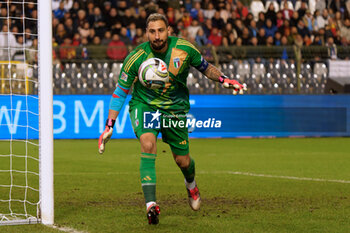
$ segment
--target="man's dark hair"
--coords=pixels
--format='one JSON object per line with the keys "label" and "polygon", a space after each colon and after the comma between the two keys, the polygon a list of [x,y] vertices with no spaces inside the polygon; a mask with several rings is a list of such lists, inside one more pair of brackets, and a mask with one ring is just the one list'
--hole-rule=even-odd
{"label": "man's dark hair", "polygon": [[168,21],[166,17],[162,14],[156,13],[154,13],[148,16],[150,17],[147,18],[146,25],[146,29],[148,26],[150,21],[151,22],[161,20],[166,24],[166,27],[168,27],[169,23],[168,25]]}

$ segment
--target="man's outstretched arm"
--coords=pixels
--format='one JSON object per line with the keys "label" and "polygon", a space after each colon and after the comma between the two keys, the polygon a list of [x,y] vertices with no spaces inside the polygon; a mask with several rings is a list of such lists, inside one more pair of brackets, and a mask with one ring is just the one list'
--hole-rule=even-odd
{"label": "man's outstretched arm", "polygon": [[246,89],[246,87],[238,82],[238,81],[230,79],[225,75],[217,68],[213,65],[207,62],[205,58],[201,55],[200,51],[193,45],[189,42],[182,39],[181,46],[184,46],[184,48],[190,55],[190,64],[194,67],[208,78],[214,81],[219,82],[223,85],[224,89],[225,88],[233,89],[233,94],[238,94],[236,93],[242,94]]}
{"label": "man's outstretched arm", "polygon": [[246,91],[246,87],[238,82],[238,81],[230,79],[225,75],[217,68],[213,65],[209,63],[208,62],[208,66],[206,69],[203,73],[206,77],[214,81],[220,82],[223,86],[223,87],[233,89],[233,94],[238,94],[236,93],[243,94],[244,91]]}
{"label": "man's outstretched arm", "polygon": [[207,68],[203,73],[206,77],[214,81],[215,81],[219,82],[219,78],[224,75],[220,70],[213,65],[209,63],[208,62],[208,66]]}

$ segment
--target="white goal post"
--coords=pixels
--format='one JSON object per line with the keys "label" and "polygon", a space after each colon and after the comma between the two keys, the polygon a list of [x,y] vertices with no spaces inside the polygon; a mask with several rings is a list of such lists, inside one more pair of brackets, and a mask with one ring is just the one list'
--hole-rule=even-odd
{"label": "white goal post", "polygon": [[53,169],[53,100],[52,69],[52,1],[46,0],[38,0],[38,20],[39,28],[38,32],[39,66],[39,140],[40,176],[40,186],[39,190],[40,194],[41,220],[43,224],[50,225],[54,224],[54,204]]}
{"label": "white goal post", "polygon": [[[47,225],[54,225],[53,138],[53,96],[52,73],[52,0],[0,0],[1,8],[6,8],[8,17],[0,16],[4,26],[0,29],[0,225],[12,225],[41,223]],[[27,21],[35,30],[27,31]],[[17,27],[18,22],[22,22],[19,29],[11,31],[13,27]],[[37,40],[37,46],[33,43],[27,43],[27,39],[32,41]],[[29,4],[31,9],[25,9]],[[10,24],[17,22],[14,26]]]}

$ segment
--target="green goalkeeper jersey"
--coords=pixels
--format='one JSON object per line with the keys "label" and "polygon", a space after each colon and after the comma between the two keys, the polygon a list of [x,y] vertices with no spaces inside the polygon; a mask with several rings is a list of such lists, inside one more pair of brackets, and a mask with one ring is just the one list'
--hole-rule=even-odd
{"label": "green goalkeeper jersey", "polygon": [[[187,79],[190,66],[193,66],[200,70],[204,62],[207,64],[196,47],[189,42],[183,39],[175,37],[168,37],[168,48],[166,52],[162,53],[157,53],[152,50],[149,42],[146,42],[140,45],[131,52],[124,61],[118,82],[119,85],[128,89],[134,84],[132,98],[129,104],[132,106],[140,102],[148,104],[153,106],[157,109],[173,112],[188,112],[190,107],[189,100],[189,92],[187,86]],[[153,90],[143,86],[137,78],[140,65],[146,60],[154,57],[163,60],[168,66],[169,77],[170,81],[162,88]]]}

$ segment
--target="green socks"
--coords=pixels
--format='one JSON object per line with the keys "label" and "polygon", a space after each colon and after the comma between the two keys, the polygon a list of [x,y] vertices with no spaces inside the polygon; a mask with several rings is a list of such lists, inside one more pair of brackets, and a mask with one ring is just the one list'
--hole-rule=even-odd
{"label": "green socks", "polygon": [[[147,203],[152,202],[156,202],[156,173],[155,166],[156,154],[146,153],[141,153],[140,172],[141,183],[144,195],[145,201]],[[195,173],[195,164],[194,160],[190,157],[190,164],[188,168],[181,169],[187,183],[191,183],[194,181]]]}
{"label": "green socks", "polygon": [[194,181],[195,173],[195,162],[191,157],[190,159],[190,164],[188,168],[187,168],[182,169],[181,167],[181,170],[185,178],[188,183],[192,183]]}
{"label": "green socks", "polygon": [[156,200],[156,175],[155,164],[156,154],[146,153],[141,153],[140,172],[141,183],[146,203],[151,202],[155,202]]}

